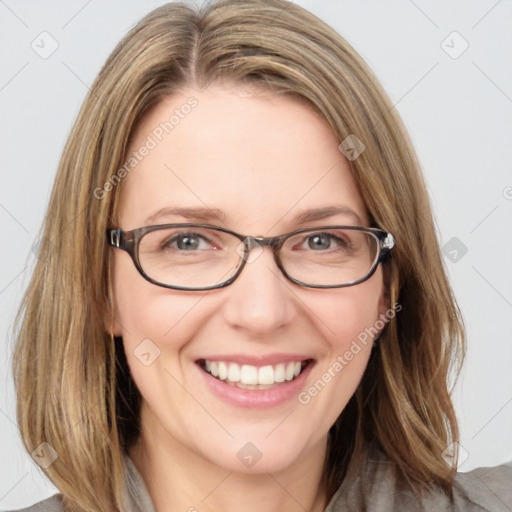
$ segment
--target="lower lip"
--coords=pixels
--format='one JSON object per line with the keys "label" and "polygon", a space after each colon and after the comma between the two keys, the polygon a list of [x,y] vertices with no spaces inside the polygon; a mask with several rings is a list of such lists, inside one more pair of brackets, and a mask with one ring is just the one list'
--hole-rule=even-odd
{"label": "lower lip", "polygon": [[249,390],[236,387],[225,383],[214,377],[197,366],[205,381],[211,391],[222,400],[238,407],[253,408],[269,408],[278,406],[296,397],[304,386],[305,381],[314,365],[314,361],[310,361],[306,367],[298,377],[291,381],[280,384],[273,388],[265,390]]}

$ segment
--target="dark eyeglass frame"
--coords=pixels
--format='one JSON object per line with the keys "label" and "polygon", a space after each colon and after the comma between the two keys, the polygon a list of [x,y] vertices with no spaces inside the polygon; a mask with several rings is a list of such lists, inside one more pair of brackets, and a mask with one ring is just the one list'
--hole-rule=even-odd
{"label": "dark eyeglass frame", "polygon": [[[187,291],[203,291],[222,288],[232,284],[241,273],[247,261],[251,250],[258,245],[263,247],[267,246],[272,249],[276,264],[286,278],[293,283],[310,288],[339,288],[357,285],[369,279],[375,272],[379,264],[387,258],[395,244],[395,240],[392,234],[381,229],[356,226],[334,225],[305,228],[293,231],[284,235],[271,237],[255,237],[243,235],[222,227],[205,224],[189,223],[175,223],[147,226],[127,231],[117,228],[108,228],[106,232],[108,245],[126,251],[131,257],[137,270],[145,279],[153,284],[166,288]],[[244,255],[240,257],[240,262],[236,273],[227,280],[218,284],[206,287],[196,287],[192,288],[165,284],[154,280],[144,272],[140,263],[138,253],[139,243],[143,236],[150,232],[162,229],[188,227],[206,228],[230,234],[239,239],[244,245]],[[300,281],[290,276],[284,268],[279,255],[279,251],[287,239],[298,234],[309,232],[320,232],[327,229],[337,229],[363,231],[372,235],[378,240],[378,254],[369,272],[362,278],[345,284],[337,285],[314,285]]]}

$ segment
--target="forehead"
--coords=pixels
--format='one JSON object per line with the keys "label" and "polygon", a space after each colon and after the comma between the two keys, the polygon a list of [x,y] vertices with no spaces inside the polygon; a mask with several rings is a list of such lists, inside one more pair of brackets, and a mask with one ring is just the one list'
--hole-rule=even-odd
{"label": "forehead", "polygon": [[[290,97],[261,91],[255,94],[236,86],[216,86],[202,91],[192,90],[167,97],[148,113],[136,130],[127,157],[137,158],[137,163],[121,185],[119,220],[122,228],[131,229],[147,224],[147,220],[159,210],[211,208],[222,212],[223,225],[232,229],[269,234],[269,230],[282,232],[297,214],[307,209],[340,206],[354,210],[367,223],[367,217],[363,201],[351,173],[348,161],[338,149],[339,142],[325,121],[308,106]],[[168,222],[181,222],[180,218],[170,214]]]}

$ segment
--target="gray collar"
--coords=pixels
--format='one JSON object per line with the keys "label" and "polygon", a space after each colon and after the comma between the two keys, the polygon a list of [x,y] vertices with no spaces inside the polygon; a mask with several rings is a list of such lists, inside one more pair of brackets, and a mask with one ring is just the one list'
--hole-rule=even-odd
{"label": "gray collar", "polygon": [[126,512],[156,512],[148,491],[143,479],[128,454],[124,454],[124,459],[126,474],[125,478],[126,486],[123,500]]}

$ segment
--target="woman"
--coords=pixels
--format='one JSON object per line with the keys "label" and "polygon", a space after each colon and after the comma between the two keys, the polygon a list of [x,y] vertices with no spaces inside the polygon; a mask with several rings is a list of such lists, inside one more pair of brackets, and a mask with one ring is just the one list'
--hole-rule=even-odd
{"label": "woman", "polygon": [[427,195],[418,163],[401,122],[367,66],[338,34],[305,10],[282,1],[218,1],[198,13],[182,4],[168,4],[147,15],[114,50],[92,87],[65,148],[48,211],[39,261],[23,304],[14,367],[18,393],[18,419],[24,442],[61,493],[28,510],[110,511],[115,510],[374,510],[500,510],[512,507],[512,468],[507,466],[456,474],[458,428],[448,388],[448,372],[459,367],[464,353],[463,325],[443,269]]}

